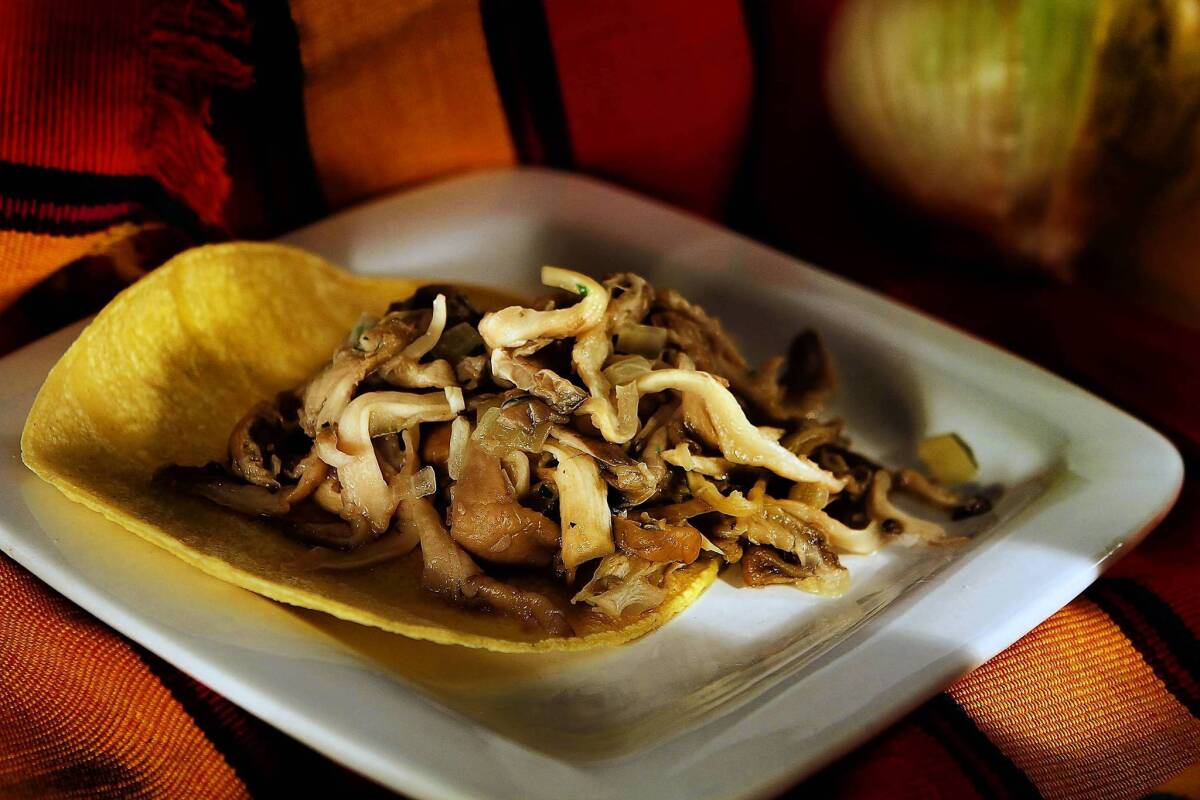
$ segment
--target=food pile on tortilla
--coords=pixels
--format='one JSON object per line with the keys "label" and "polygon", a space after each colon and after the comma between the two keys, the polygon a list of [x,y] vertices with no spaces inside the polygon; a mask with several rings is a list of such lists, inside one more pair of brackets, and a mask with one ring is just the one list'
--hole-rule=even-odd
{"label": "food pile on tortilla", "polygon": [[483,290],[349,275],[300,250],[274,245],[229,244],[189,250],[122,294],[90,325],[50,374],[30,414],[21,444],[26,464],[64,492],[213,575],[272,598],[413,637],[504,651],[581,649],[625,642],[661,625],[696,599],[723,566],[736,564],[746,585],[789,584],[815,594],[838,595],[849,583],[838,553],[870,553],[890,540],[947,541],[946,528],[895,507],[891,495],[900,490],[956,517],[983,512],[987,502],[957,493],[912,470],[888,471],[850,449],[840,422],[821,415],[833,382],[829,360],[814,333],[802,332],[783,355],[753,369],[715,318],[674,291],[627,272],[600,279],[548,266],[540,274],[551,293],[523,306]]}

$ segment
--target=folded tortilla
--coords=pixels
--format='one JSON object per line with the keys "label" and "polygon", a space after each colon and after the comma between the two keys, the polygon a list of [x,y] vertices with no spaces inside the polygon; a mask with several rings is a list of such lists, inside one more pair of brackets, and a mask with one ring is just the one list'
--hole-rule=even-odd
{"label": "folded tortilla", "polygon": [[[120,294],[90,324],[51,371],[30,412],[22,436],[22,457],[33,471],[69,496],[211,575],[273,599],[419,639],[507,652],[587,649],[626,642],[655,629],[692,603],[716,577],[717,561],[697,562],[670,575],[668,600],[655,611],[610,622],[586,608],[571,609],[580,636],[559,639],[494,613],[453,607],[420,588],[420,551],[398,561],[355,572],[302,571],[289,565],[309,549],[261,522],[152,482],[154,469],[167,463],[198,464],[225,458],[228,433],[254,403],[301,384],[325,362],[364,311],[381,315],[391,301],[408,298],[422,282],[347,274],[306,252],[280,245],[235,243],[201,247],[183,253]],[[496,307],[501,296],[482,290],[466,291],[482,307]]]}

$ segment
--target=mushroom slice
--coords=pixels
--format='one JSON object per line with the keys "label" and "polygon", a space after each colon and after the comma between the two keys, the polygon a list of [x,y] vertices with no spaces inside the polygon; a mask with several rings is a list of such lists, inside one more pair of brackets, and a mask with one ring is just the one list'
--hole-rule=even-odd
{"label": "mushroom slice", "polygon": [[605,312],[603,322],[579,335],[572,350],[572,364],[591,395],[579,409],[579,413],[588,415],[592,423],[607,441],[620,444],[628,442],[636,435],[639,425],[637,415],[638,395],[631,381],[614,387],[602,368],[612,352],[612,334],[619,328],[640,322],[649,308],[653,290],[645,280],[630,273],[621,273],[605,281],[605,285],[614,291],[621,290],[610,302]]}
{"label": "mushroom slice", "polygon": [[405,357],[417,361],[431,351],[440,339],[445,328],[447,317],[446,299],[444,294],[438,293],[433,300],[430,322],[425,332],[406,346],[401,353]]}
{"label": "mushroom slice", "polygon": [[811,331],[804,331],[793,340],[786,359],[780,356],[770,359],[757,370],[753,370],[720,322],[701,307],[687,300],[674,290],[666,289],[657,292],[651,315],[652,324],[667,329],[669,344],[688,355],[700,370],[722,375],[730,381],[736,393],[764,415],[778,421],[801,419],[818,410],[834,385],[831,363],[818,337]]}
{"label": "mushroom slice", "polygon": [[426,363],[419,363],[407,357],[402,357],[391,362],[380,369],[380,376],[391,385],[401,388],[411,389],[452,387],[459,385],[455,369],[446,360],[437,360]]}
{"label": "mushroom slice", "polygon": [[451,489],[451,503],[449,512],[450,532],[455,541],[477,557],[503,563],[541,566],[549,564],[559,545],[559,526],[545,516],[520,504],[499,457],[490,453],[472,438],[467,445],[461,477]]}
{"label": "mushroom slice", "polygon": [[823,535],[829,544],[841,551],[854,554],[867,554],[875,552],[883,545],[882,529],[878,523],[874,522],[862,529],[851,528],[823,511],[793,500],[775,500],[771,504]]}
{"label": "mushroom slice", "polygon": [[329,570],[334,571],[349,571],[373,567],[408,555],[419,543],[416,531],[410,528],[401,531],[398,526],[394,526],[393,530],[376,540],[367,543],[349,552],[318,546],[294,561],[289,565],[301,571]]}
{"label": "mushroom slice", "polygon": [[897,507],[891,501],[889,495],[892,484],[891,474],[881,469],[875,472],[867,498],[867,510],[872,520],[872,524],[879,524],[886,533],[893,535],[903,534],[927,542],[946,539],[947,535],[945,528],[937,523],[910,515]]}
{"label": "mushroom slice", "polygon": [[454,366],[454,374],[457,381],[463,388],[472,391],[477,390],[484,376],[488,362],[484,355],[474,355],[459,359]]}
{"label": "mushroom slice", "polygon": [[986,498],[966,495],[935,483],[924,475],[912,469],[902,469],[895,475],[895,488],[905,492],[927,504],[951,513],[952,519],[961,519],[985,513],[991,509],[991,504]]}
{"label": "mushroom slice", "polygon": [[638,518],[615,516],[613,520],[617,544],[623,552],[643,558],[649,561],[677,562],[688,564],[694,562],[705,547],[705,539],[699,531],[687,523],[672,524],[660,519],[656,519],[643,512]]}
{"label": "mushroom slice", "polygon": [[312,494],[313,502],[322,509],[341,518],[343,506],[340,483],[337,481],[335,472],[329,471],[322,482]]}
{"label": "mushroom slice", "polygon": [[562,426],[553,426],[550,432],[552,437],[562,444],[583,452],[595,459],[606,482],[623,494],[627,503],[634,506],[640,505],[650,499],[657,491],[659,479],[648,465],[626,454],[623,449],[607,442],[582,436],[573,430]]}
{"label": "mushroom slice", "polygon": [[440,339],[445,328],[447,316],[445,295],[439,293],[434,299],[429,323],[425,332],[407,345],[393,358],[380,368],[379,375],[387,382],[403,388],[443,388],[456,385],[457,377],[454,369],[448,361],[439,359],[423,364],[419,361],[434,348]]}
{"label": "mushroom slice", "polygon": [[256,430],[265,426],[278,427],[283,425],[283,418],[276,404],[264,401],[256,405],[236,424],[229,437],[228,444],[230,467],[233,472],[248,482],[274,491],[280,487],[276,470],[268,468],[261,444],[255,436]]}
{"label": "mushroom slice", "polygon": [[681,524],[689,519],[712,511],[712,506],[696,497],[682,502],[657,507],[649,511],[656,517],[660,517],[671,524]]}
{"label": "mushroom slice", "polygon": [[609,293],[600,283],[583,274],[555,267],[544,266],[541,273],[542,283],[574,293],[582,298],[579,303],[563,309],[539,311],[519,306],[514,306],[485,314],[478,327],[479,332],[489,349],[520,347],[533,340],[572,337],[597,325],[602,321],[609,299]]}
{"label": "mushroom slice", "polygon": [[[413,530],[419,539],[423,558],[422,586],[453,602],[464,605],[487,606],[501,613],[538,625],[551,635],[568,637],[574,633],[565,614],[543,595],[514,587],[488,577],[446,530],[435,507],[426,499],[401,500],[397,513],[397,526],[403,535],[410,535]],[[407,453],[417,453],[416,430],[404,434]],[[415,468],[417,459],[413,457],[406,468]]]}
{"label": "mushroom slice", "polygon": [[358,516],[366,520],[376,533],[386,531],[397,503],[383,473],[371,438],[395,432],[416,423],[450,421],[456,416],[445,393],[419,394],[396,392],[370,392],[355,399],[348,405],[338,420],[336,434],[331,430],[321,431],[316,440],[317,452],[328,465],[337,469],[342,491],[342,513],[344,518]]}
{"label": "mushroom slice", "polygon": [[521,620],[528,624],[536,624],[552,636],[572,636],[574,632],[564,612],[543,594],[528,590],[524,590],[483,575],[476,575],[468,579],[468,585],[474,590],[477,601],[490,607],[496,611]]}
{"label": "mushroom slice", "polygon": [[727,461],[747,466],[761,467],[790,480],[822,483],[832,491],[840,491],[842,482],[806,458],[795,455],[765,435],[750,423],[736,399],[720,381],[708,373],[679,369],[662,369],[638,377],[636,384],[639,394],[673,390],[683,393],[685,420],[689,426],[718,449]]}
{"label": "mushroom slice", "polygon": [[814,594],[834,596],[844,593],[849,574],[844,569],[824,571],[818,566],[788,560],[772,548],[764,546],[752,546],[746,549],[740,560],[743,580],[747,586],[759,587],[776,584],[789,584]]}
{"label": "mushroom slice", "polygon": [[360,547],[371,538],[370,529],[364,525],[352,525],[343,520],[335,518],[317,519],[284,517],[280,522],[282,530],[289,537],[310,544],[341,551],[352,551]]}
{"label": "mushroom slice", "polygon": [[666,599],[665,579],[672,571],[681,565],[677,562],[655,562],[622,553],[614,553],[603,558],[589,582],[573,597],[572,602],[585,602],[595,607],[611,618],[619,618],[627,612],[640,613],[656,608]]}
{"label": "mushroom slice", "polygon": [[314,438],[319,431],[335,422],[350,403],[356,389],[364,379],[400,353],[417,335],[417,328],[408,320],[396,315],[389,315],[372,327],[363,332],[350,343],[340,347],[323,370],[303,388],[299,421],[305,433]]}
{"label": "mushroom slice", "polygon": [[686,443],[681,442],[672,449],[664,450],[661,454],[663,460],[688,472],[693,472],[710,477],[720,479],[726,479],[734,464],[723,458],[706,456],[693,454]]}
{"label": "mushroom slice", "polygon": [[298,477],[298,482],[287,491],[286,496],[287,502],[293,505],[305,499],[316,491],[325,480],[328,474],[328,465],[320,459],[319,455],[313,450],[298,463],[294,470]]}
{"label": "mushroom slice", "polygon": [[571,574],[583,562],[613,553],[615,549],[612,534],[612,516],[608,505],[606,489],[595,460],[585,453],[557,442],[547,442],[545,448],[558,462],[554,472],[554,480],[559,496],[562,562]]}
{"label": "mushroom slice", "polygon": [[[578,413],[588,415],[592,423],[607,441],[620,444],[630,441],[638,431],[637,411],[638,395],[635,384],[631,382],[614,388],[603,372],[602,366],[611,353],[611,340],[609,328],[603,325],[587,331],[578,337],[572,351],[572,361],[580,377],[588,389],[590,396],[580,407]],[[615,395],[616,402],[609,398]]]}
{"label": "mushroom slice", "polygon": [[694,497],[702,501],[712,509],[726,515],[737,518],[748,517],[760,513],[763,509],[763,500],[759,497],[745,497],[739,490],[733,490],[727,495],[722,495],[716,486],[698,473],[688,472],[686,478],[688,487]]}
{"label": "mushroom slice", "polygon": [[749,374],[750,366],[719,321],[707,313],[702,307],[687,300],[674,289],[658,289],[651,313],[651,323],[667,330],[669,344],[690,357],[700,370],[720,374],[732,380]]}
{"label": "mushroom slice", "polygon": [[480,575],[482,571],[462,548],[447,534],[440,517],[432,503],[424,499],[402,500],[397,511],[398,525],[405,530],[414,530],[418,532],[423,558],[422,586],[451,600],[464,601],[474,596],[466,581],[473,576]]}
{"label": "mushroom slice", "polygon": [[787,357],[779,356],[771,358],[751,373],[730,376],[735,389],[767,417],[780,421],[804,420],[819,411],[834,388],[835,379],[831,360],[815,332],[807,329],[796,336],[790,345]]}
{"label": "mushroom slice", "polygon": [[[746,538],[753,544],[771,546],[794,557],[801,574],[797,586],[812,593],[835,596],[844,592],[849,582],[849,575],[827,543],[822,530],[785,509],[779,504],[768,504],[760,515],[746,520]],[[743,570],[745,574],[745,559],[751,556],[752,548],[743,557]]]}
{"label": "mushroom slice", "polygon": [[159,469],[155,474],[154,479],[167,485],[205,498],[218,504],[244,514],[262,516],[278,516],[288,513],[290,506],[285,493],[271,491],[261,486],[243,483],[227,473],[221,465],[212,462],[202,467],[192,467],[172,465]]}
{"label": "mushroom slice", "polygon": [[640,324],[647,314],[654,300],[655,290],[646,279],[632,272],[612,274],[602,282],[609,291],[611,299],[606,314],[607,326],[611,332],[625,326]]}
{"label": "mushroom slice", "polygon": [[[314,549],[296,561],[294,566],[303,570],[322,570],[346,571],[369,567],[405,556],[420,543],[420,532],[411,524],[412,517],[403,518],[398,514],[395,521],[388,533],[347,553],[320,547]],[[417,469],[419,459],[404,457],[400,474],[412,482],[422,470]]]}
{"label": "mushroom slice", "polygon": [[819,447],[835,443],[839,440],[843,423],[839,418],[831,421],[822,423],[805,423],[799,428],[785,435],[780,442],[784,447],[800,456],[808,456]]}

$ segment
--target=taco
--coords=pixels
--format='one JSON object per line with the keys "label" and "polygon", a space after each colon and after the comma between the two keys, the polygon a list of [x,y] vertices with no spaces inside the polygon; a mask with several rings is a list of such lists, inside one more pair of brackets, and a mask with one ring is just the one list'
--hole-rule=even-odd
{"label": "taco", "polygon": [[[225,244],[188,250],[118,296],[86,329],[50,373],[30,412],[21,443],[27,466],[68,495],[204,571],[273,599],[408,636],[500,651],[575,650],[622,643],[653,630],[695,601],[725,563],[739,562],[748,585],[788,583],[818,594],[839,594],[848,580],[837,552],[870,552],[892,537],[945,538],[938,524],[908,516],[888,501],[893,475],[848,450],[838,423],[817,420],[833,374],[814,335],[799,336],[789,355],[752,370],[715,320],[680,296],[626,272],[601,281],[566,269],[543,268],[542,281],[560,292],[524,306],[485,290],[348,274],[301,250],[270,244]],[[910,475],[899,486],[961,512],[971,501]]]}

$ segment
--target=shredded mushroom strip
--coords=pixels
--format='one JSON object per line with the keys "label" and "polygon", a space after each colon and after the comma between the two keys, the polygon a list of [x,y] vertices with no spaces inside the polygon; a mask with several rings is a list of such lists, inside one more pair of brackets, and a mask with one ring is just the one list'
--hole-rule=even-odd
{"label": "shredded mushroom strip", "polygon": [[840,491],[844,484],[830,473],[820,468],[810,460],[791,453],[751,424],[733,394],[713,376],[702,372],[677,369],[664,369],[648,373],[638,378],[635,384],[640,394],[674,390],[683,393],[688,422],[718,448],[724,458],[732,463],[766,468],[780,476],[794,481],[819,483],[834,491]]}
{"label": "shredded mushroom strip", "polygon": [[[276,520],[284,534],[304,542],[292,567],[299,570],[367,571],[420,549],[423,587],[450,604],[508,616],[552,636],[573,636],[576,621],[627,620],[656,609],[668,598],[673,573],[706,558],[738,563],[748,587],[788,585],[819,595],[839,595],[850,580],[838,554],[868,554],[890,543],[957,542],[944,524],[909,513],[892,502],[892,487],[954,519],[987,512],[988,500],[948,488],[909,468],[895,474],[849,449],[841,421],[817,416],[834,383],[830,362],[814,333],[804,331],[782,355],[753,368],[715,318],[671,289],[657,289],[636,274],[620,273],[601,281],[570,270],[544,266],[541,281],[563,295],[482,314],[451,287],[426,287],[380,316],[365,314],[323,367],[305,385],[253,406],[230,433],[225,460],[200,467],[165,466],[158,479],[238,513]],[[529,591],[516,577],[529,572],[555,591]]]}
{"label": "shredded mushroom strip", "polygon": [[559,493],[562,558],[566,570],[573,571],[583,562],[615,552],[612,534],[612,519],[607,502],[606,489],[595,460],[578,450],[548,442],[544,448],[559,461],[553,476]]}
{"label": "shredded mushroom strip", "polygon": [[583,298],[576,305],[563,309],[539,311],[517,306],[486,314],[479,325],[479,332],[489,348],[516,348],[538,339],[550,339],[574,336],[599,324],[608,305],[609,295],[606,289],[592,278],[561,268],[547,266],[542,268],[542,283],[574,293]]}
{"label": "shredded mushroom strip", "polygon": [[444,393],[421,395],[396,392],[371,392],[360,396],[350,403],[339,419],[336,432],[317,436],[317,452],[325,463],[337,470],[342,487],[342,504],[349,514],[364,517],[376,533],[386,530],[396,506],[392,489],[384,477],[372,441],[373,437],[402,430],[415,423],[451,420],[456,415]]}

